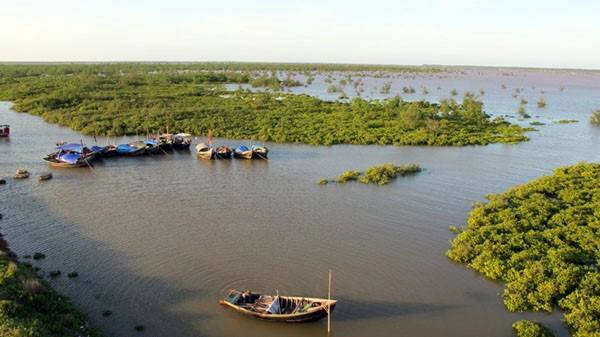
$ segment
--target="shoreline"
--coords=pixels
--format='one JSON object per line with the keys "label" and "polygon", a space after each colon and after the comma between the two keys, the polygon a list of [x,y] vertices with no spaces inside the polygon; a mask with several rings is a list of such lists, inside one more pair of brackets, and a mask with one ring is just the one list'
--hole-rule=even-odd
{"label": "shoreline", "polygon": [[32,265],[26,262],[20,262],[17,255],[11,250],[8,242],[2,233],[0,233],[0,329],[5,337],[27,335],[43,337],[58,336],[76,336],[99,337],[103,336],[98,329],[91,327],[87,317],[75,306],[70,298],[61,294],[37,273]]}

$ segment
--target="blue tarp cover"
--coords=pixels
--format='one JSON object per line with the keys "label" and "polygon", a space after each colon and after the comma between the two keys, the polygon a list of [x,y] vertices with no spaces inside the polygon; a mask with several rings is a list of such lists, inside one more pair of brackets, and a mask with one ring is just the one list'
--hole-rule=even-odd
{"label": "blue tarp cover", "polygon": [[82,145],[81,144],[77,144],[73,143],[71,144],[67,144],[57,147],[58,150],[65,152],[73,152],[82,153],[83,149]]}
{"label": "blue tarp cover", "polygon": [[119,144],[117,147],[117,152],[120,153],[129,153],[134,152],[138,149],[133,147],[128,144]]}
{"label": "blue tarp cover", "polygon": [[63,162],[71,164],[75,164],[81,157],[81,155],[73,153],[65,153],[67,154],[63,154],[59,155],[57,159]]}
{"label": "blue tarp cover", "polygon": [[240,146],[235,150],[239,152],[244,152],[249,150],[249,148],[247,146],[243,145],[241,146]]}

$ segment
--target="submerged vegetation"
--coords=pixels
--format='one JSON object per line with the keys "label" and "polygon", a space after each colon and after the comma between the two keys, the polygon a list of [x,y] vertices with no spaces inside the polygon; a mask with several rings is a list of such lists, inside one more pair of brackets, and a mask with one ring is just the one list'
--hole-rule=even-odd
{"label": "submerged vegetation", "polygon": [[[62,65],[0,65],[0,99],[13,101],[15,110],[41,116],[48,122],[61,124],[86,134],[112,136],[143,134],[167,128],[202,135],[212,128],[214,136],[241,139],[257,139],[264,141],[318,144],[328,145],[344,143],[352,144],[443,145],[483,145],[491,143],[513,143],[527,140],[524,128],[499,119],[492,119],[484,112],[482,103],[468,96],[460,103],[453,100],[444,100],[439,104],[423,101],[411,102],[403,101],[399,96],[383,100],[367,100],[355,98],[348,102],[328,102],[310,96],[268,92],[226,91],[224,84],[248,83],[256,80],[250,73],[230,70],[244,68],[245,64],[219,68],[213,63],[204,68],[199,64],[66,64]],[[267,84],[279,81],[272,76],[259,79]]]}
{"label": "submerged vegetation", "polygon": [[[503,295],[505,306],[512,312],[529,310],[551,312],[556,305],[565,312],[565,321],[575,337],[597,337],[600,330],[600,272],[598,268],[600,261],[600,164],[581,163],[573,166],[556,169],[553,174],[510,189],[504,193],[488,196],[488,203],[476,205],[470,214],[467,225],[452,241],[451,249],[446,254],[454,261],[467,264],[490,279],[501,280],[506,283]],[[528,325],[519,324],[519,330],[529,330]]]}
{"label": "submerged vegetation", "polygon": [[7,337],[33,336],[37,337],[70,336],[100,336],[99,332],[90,327],[84,315],[77,311],[69,299],[60,295],[51,288],[49,284],[40,278],[29,264],[20,263],[13,257],[6,247],[6,243],[0,237],[0,336]]}
{"label": "submerged vegetation", "polygon": [[[421,167],[415,164],[409,164],[397,166],[391,163],[387,163],[382,165],[369,167],[365,172],[354,170],[345,171],[338,177],[332,181],[339,183],[345,183],[351,181],[358,181],[364,184],[373,184],[384,185],[388,183],[399,176],[411,175],[422,171]],[[327,184],[330,180],[323,179],[318,183],[322,185]]]}

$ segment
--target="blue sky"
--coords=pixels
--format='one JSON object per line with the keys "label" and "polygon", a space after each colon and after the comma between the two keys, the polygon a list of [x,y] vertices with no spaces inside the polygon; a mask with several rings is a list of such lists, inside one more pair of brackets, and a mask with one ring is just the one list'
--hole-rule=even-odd
{"label": "blue sky", "polygon": [[0,61],[255,61],[411,64],[443,64],[587,68],[600,69],[600,1],[537,1],[426,0],[416,1],[353,1],[248,1],[232,0],[208,1],[196,0],[144,1],[56,0],[52,1],[0,0]]}

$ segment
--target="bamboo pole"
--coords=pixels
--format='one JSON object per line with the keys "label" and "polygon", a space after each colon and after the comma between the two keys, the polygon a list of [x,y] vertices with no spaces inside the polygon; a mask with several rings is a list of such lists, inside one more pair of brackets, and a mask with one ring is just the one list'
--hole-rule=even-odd
{"label": "bamboo pole", "polygon": [[332,278],[332,274],[331,270],[329,270],[329,274],[328,291],[328,310],[327,308],[328,316],[328,320],[327,329],[328,335],[331,331],[331,311],[330,304],[331,296]]}

